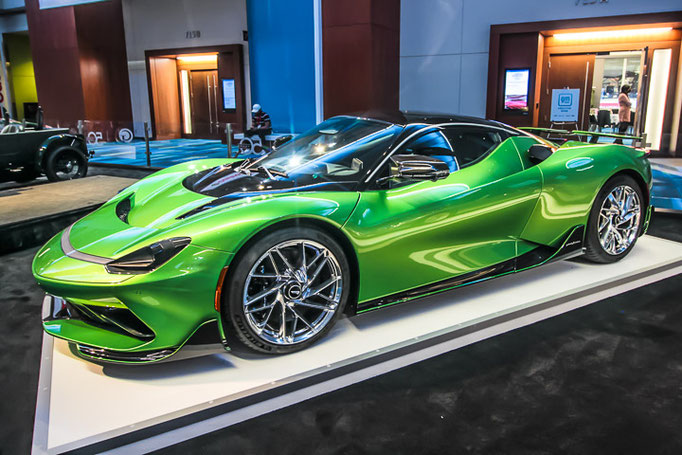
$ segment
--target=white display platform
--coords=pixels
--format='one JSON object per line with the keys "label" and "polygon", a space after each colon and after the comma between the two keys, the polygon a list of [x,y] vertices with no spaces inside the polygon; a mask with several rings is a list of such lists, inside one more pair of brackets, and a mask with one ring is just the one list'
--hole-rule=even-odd
{"label": "white display platform", "polygon": [[[618,264],[596,265],[580,261],[565,261],[457,289],[422,299],[341,320],[325,339],[307,350],[287,356],[241,358],[215,347],[212,354],[159,364],[139,366],[114,365],[100,366],[75,357],[64,342],[45,335],[44,339],[32,453],[62,453],[77,449],[79,453],[143,453],[171,445],[458,348],[571,310],[682,272],[682,244],[646,236],[641,238],[632,253]],[[192,357],[197,349],[193,347],[176,355]]]}

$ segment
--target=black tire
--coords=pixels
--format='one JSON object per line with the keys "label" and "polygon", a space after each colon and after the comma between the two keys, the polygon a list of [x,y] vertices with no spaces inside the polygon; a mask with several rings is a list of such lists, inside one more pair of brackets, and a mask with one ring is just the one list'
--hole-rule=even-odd
{"label": "black tire", "polygon": [[[62,181],[85,177],[88,169],[88,160],[81,152],[71,147],[60,147],[50,152],[45,159],[45,174],[50,181]],[[65,163],[72,163],[72,169],[77,165],[77,171],[72,172],[68,172]]]}
{"label": "black tire", "polygon": [[[596,263],[612,263],[620,260],[627,255],[631,251],[635,244],[637,239],[641,233],[645,220],[647,209],[647,204],[639,184],[630,176],[621,174],[613,177],[605,183],[596,197],[590,212],[585,237],[585,243],[586,249],[585,258]],[[625,250],[616,254],[609,253],[602,245],[599,236],[599,227],[600,211],[605,200],[613,190],[621,186],[625,186],[630,188],[638,195],[640,208],[639,213],[639,221],[634,239]]]}
{"label": "black tire", "polygon": [[[229,346],[239,352],[241,347],[245,347],[249,350],[269,354],[286,354],[305,349],[326,335],[344,311],[351,287],[351,279],[350,266],[341,246],[329,235],[319,229],[287,227],[267,234],[249,244],[239,252],[229,268],[229,274],[224,287],[221,305],[223,319]],[[279,344],[266,339],[255,330],[247,318],[244,302],[244,291],[250,272],[271,248],[293,240],[311,241],[324,247],[336,260],[341,276],[340,299],[332,315],[319,331],[305,340],[291,344]],[[283,303],[272,303],[292,318],[292,313],[287,313],[287,306]],[[277,291],[277,297],[285,293]],[[300,312],[302,308],[294,306]],[[297,263],[291,266],[297,268]],[[235,339],[239,342],[235,346]]]}

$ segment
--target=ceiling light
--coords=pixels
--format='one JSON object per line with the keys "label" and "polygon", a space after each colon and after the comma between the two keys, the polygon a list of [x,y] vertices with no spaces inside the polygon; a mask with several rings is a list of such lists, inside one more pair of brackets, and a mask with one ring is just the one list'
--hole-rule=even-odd
{"label": "ceiling light", "polygon": [[562,41],[569,40],[593,40],[611,38],[617,38],[634,37],[654,35],[664,33],[672,30],[672,27],[661,27],[659,28],[627,29],[615,30],[607,30],[587,32],[567,33],[559,33],[552,36],[556,39]]}
{"label": "ceiling light", "polygon": [[192,63],[217,62],[217,55],[216,54],[212,55],[195,55],[177,56],[177,60],[184,62]]}

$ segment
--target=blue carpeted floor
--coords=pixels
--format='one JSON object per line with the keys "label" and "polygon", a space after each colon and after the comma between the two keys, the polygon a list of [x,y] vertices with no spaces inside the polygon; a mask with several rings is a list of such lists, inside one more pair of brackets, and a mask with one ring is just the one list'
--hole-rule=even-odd
{"label": "blue carpeted floor", "polygon": [[[188,139],[157,140],[150,142],[151,156],[151,166],[156,167],[168,167],[179,163],[206,158],[227,158],[227,147],[218,140]],[[652,204],[658,208],[682,210],[682,160],[652,159],[652,171],[654,179],[654,184],[652,192]],[[129,144],[109,143],[90,145],[89,149],[96,153],[90,161],[94,163],[104,163],[143,166],[147,165],[144,141],[135,141]],[[257,155],[240,155],[240,158],[254,157]],[[238,147],[234,146],[232,156],[236,153]]]}
{"label": "blue carpeted floor", "polygon": [[[150,141],[151,167],[168,167],[179,163],[206,158],[227,158],[227,146],[218,140],[190,139],[173,139],[169,140]],[[147,166],[145,143],[141,140],[136,140],[128,144],[116,143],[104,143],[88,146],[89,150],[95,151],[95,155],[90,161],[94,163],[104,163],[143,166]],[[233,157],[238,148],[233,145]],[[251,155],[240,155],[240,158],[246,158]]]}

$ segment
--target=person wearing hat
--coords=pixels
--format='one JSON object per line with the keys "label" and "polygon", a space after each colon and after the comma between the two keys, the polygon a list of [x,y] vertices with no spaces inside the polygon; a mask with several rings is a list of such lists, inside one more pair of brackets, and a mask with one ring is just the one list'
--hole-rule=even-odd
{"label": "person wearing hat", "polygon": [[261,144],[265,144],[265,136],[271,133],[272,129],[270,116],[263,110],[260,104],[254,104],[252,108],[252,127],[245,132],[245,137],[251,137],[255,135],[259,136],[261,140]]}

